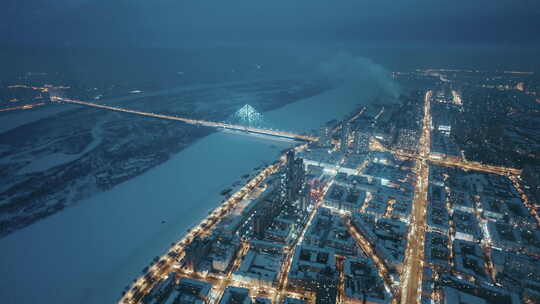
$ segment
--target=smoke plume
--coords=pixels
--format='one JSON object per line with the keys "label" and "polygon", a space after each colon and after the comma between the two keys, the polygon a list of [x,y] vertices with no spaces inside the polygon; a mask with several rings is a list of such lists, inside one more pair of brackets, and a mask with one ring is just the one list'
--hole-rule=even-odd
{"label": "smoke plume", "polygon": [[329,78],[343,84],[349,92],[351,94],[359,98],[365,98],[369,96],[374,97],[379,101],[386,102],[393,102],[400,94],[401,88],[393,79],[391,73],[382,66],[365,57],[353,56],[345,52],[341,52],[328,60],[320,64],[320,71]]}

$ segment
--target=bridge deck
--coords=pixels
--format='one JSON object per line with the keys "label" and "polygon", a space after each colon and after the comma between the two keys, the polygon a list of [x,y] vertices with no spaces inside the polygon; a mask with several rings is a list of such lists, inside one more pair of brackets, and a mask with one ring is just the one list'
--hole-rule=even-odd
{"label": "bridge deck", "polygon": [[181,121],[189,124],[226,129],[243,131],[253,133],[262,134],[299,140],[306,141],[317,141],[316,137],[309,136],[287,132],[264,129],[231,124],[220,122],[215,122],[203,120],[198,120],[175,116],[132,110],[119,107],[105,105],[59,97],[51,97],[51,101],[56,102],[63,102],[111,110],[133,114],[147,116],[157,118]]}

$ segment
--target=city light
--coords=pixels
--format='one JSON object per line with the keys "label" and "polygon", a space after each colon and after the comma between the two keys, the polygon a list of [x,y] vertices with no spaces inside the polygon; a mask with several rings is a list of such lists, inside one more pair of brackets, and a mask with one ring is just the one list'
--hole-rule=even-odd
{"label": "city light", "polygon": [[51,101],[56,102],[63,102],[105,109],[127,113],[158,118],[179,121],[194,125],[219,128],[227,130],[231,130],[242,131],[257,134],[261,134],[281,137],[298,140],[309,141],[317,141],[316,137],[309,136],[280,131],[276,131],[248,126],[236,125],[226,123],[192,119],[175,116],[152,113],[128,109],[100,104],[93,103],[55,96],[51,96]]}
{"label": "city light", "polygon": [[[180,267],[177,259],[165,254],[159,260],[163,263],[152,265],[144,277],[139,278],[125,294],[119,303],[140,303],[143,295],[149,294],[157,284],[172,272],[184,277],[213,284],[210,303],[217,303],[222,298],[228,287],[248,288],[251,298],[261,295],[271,296],[274,303],[280,303],[286,297],[305,299],[310,303],[315,302],[315,295],[311,292],[300,293],[289,285],[289,275],[294,263],[295,254],[305,241],[306,233],[310,228],[319,210],[325,208],[345,219],[345,227],[361,250],[373,261],[378,274],[382,279],[386,292],[392,295],[392,303],[417,303],[421,297],[424,268],[427,264],[425,254],[425,244],[428,227],[426,220],[428,205],[430,166],[455,167],[459,169],[498,174],[510,178],[521,198],[540,224],[540,217],[522,189],[518,177],[523,172],[518,169],[489,165],[431,152],[431,131],[432,127],[431,105],[433,92],[428,89],[423,99],[423,117],[417,152],[399,148],[388,148],[382,143],[383,137],[370,136],[369,150],[389,153],[398,159],[414,161],[414,167],[410,168],[415,178],[407,176],[397,181],[389,178],[379,177],[381,187],[399,187],[400,183],[413,182],[411,216],[403,221],[409,224],[403,263],[398,279],[386,260],[375,250],[376,246],[363,232],[356,227],[352,220],[356,211],[347,210],[325,203],[324,199],[348,157],[349,148],[353,146],[355,141],[341,124],[332,129],[332,134],[342,131],[342,139],[346,144],[334,146],[330,154],[343,152],[345,156],[337,160],[332,168],[324,168],[324,174],[331,178],[320,188],[313,188],[310,193],[315,200],[304,223],[297,221],[301,228],[295,235],[294,242],[283,247],[283,260],[277,274],[276,285],[272,287],[262,287],[256,284],[237,280],[233,275],[240,267],[250,248],[249,239],[243,239],[230,265],[225,272],[220,275]],[[234,212],[235,208],[246,198],[255,199],[270,188],[265,180],[289,162],[284,153],[276,163],[265,168],[208,214],[210,215],[191,230],[166,253],[179,255],[185,254],[186,248],[195,238],[210,236],[225,218],[235,212],[239,216],[244,207]],[[251,127],[260,118],[253,108],[244,106],[240,114],[241,118],[249,122],[250,127],[219,122],[213,122],[145,112],[52,96],[52,101],[71,103],[140,115],[185,122],[191,124],[284,137],[309,142],[293,148],[297,152],[309,149],[317,143],[318,138],[297,134]],[[337,291],[337,303],[346,303],[345,290],[346,276],[343,269],[346,256],[336,255],[336,268],[338,272]],[[393,166],[389,157],[376,157],[370,161],[365,160],[357,169],[354,174],[360,176],[371,162],[387,166]],[[386,201],[383,217],[391,219],[399,200],[392,197]],[[456,91],[452,91],[453,101],[456,105],[462,106],[462,96]],[[365,111],[365,106],[345,123],[356,121]],[[376,199],[376,195],[366,191],[366,203]],[[474,282],[476,278],[455,274],[460,279]],[[437,72],[431,72],[445,82],[449,80]],[[490,260],[486,265],[493,277],[493,266]],[[454,236],[448,246],[452,258]],[[433,292],[432,299],[441,298],[440,292]],[[366,204],[357,211],[366,212]],[[146,277],[161,278],[161,280],[151,280]],[[378,119],[384,109],[376,115]],[[452,236],[456,232],[451,230]]]}

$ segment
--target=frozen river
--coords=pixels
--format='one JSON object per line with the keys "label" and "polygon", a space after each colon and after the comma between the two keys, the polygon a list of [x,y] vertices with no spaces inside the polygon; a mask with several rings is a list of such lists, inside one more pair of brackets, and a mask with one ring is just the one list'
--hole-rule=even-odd
{"label": "frozen river", "polygon": [[[269,163],[275,160],[280,151],[293,145],[290,141],[277,140],[260,137],[226,133],[215,133],[200,140],[174,156],[168,161],[135,178],[32,225],[0,240],[0,294],[4,303],[112,303],[118,300],[124,287],[141,274],[141,270],[156,256],[162,255],[172,242],[181,238],[188,228],[201,221],[222,199],[220,192],[264,162]],[[299,131],[317,128],[329,120],[341,117],[355,109],[359,103],[367,101],[367,96],[362,99],[342,88],[290,104],[274,111],[265,113],[265,119],[285,130]]]}

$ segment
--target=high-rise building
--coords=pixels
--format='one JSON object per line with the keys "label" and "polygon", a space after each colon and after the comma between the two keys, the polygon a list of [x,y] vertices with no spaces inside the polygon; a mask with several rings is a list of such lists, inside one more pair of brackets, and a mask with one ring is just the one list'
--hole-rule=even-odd
{"label": "high-rise building", "polygon": [[301,210],[305,211],[311,203],[311,185],[310,185],[306,183],[302,189],[301,191],[300,202],[300,206]]}
{"label": "high-rise building", "polygon": [[264,234],[269,222],[268,219],[271,217],[267,216],[266,212],[260,212],[255,215],[253,222],[253,234],[256,238],[260,239],[264,239]]}
{"label": "high-rise building", "polygon": [[267,198],[262,203],[260,207],[256,212],[252,223],[253,225],[253,234],[256,238],[263,239],[265,234],[266,230],[276,216],[278,216],[283,207],[284,200],[278,193],[274,193]]}
{"label": "high-rise building", "polygon": [[207,256],[210,250],[212,242],[210,238],[204,238],[196,237],[186,248],[185,253],[186,251],[185,258],[186,266],[191,269],[196,270],[197,266],[203,258]]}
{"label": "high-rise building", "polygon": [[287,163],[285,171],[282,175],[281,180],[281,186],[280,184],[282,198],[283,198],[289,203],[296,201],[299,197],[300,190],[302,189],[304,183],[305,175],[303,160],[302,158],[296,158],[293,149],[286,154]]}

